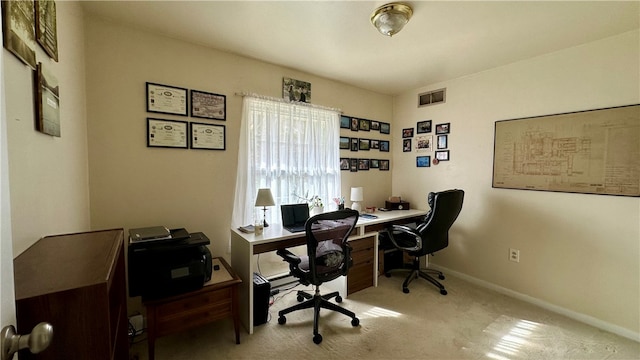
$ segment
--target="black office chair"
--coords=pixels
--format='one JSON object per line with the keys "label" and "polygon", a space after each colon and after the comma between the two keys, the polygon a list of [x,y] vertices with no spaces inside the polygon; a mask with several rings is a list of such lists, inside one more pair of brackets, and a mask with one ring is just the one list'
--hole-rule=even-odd
{"label": "black office chair", "polygon": [[354,313],[328,301],[335,297],[336,302],[342,302],[342,298],[337,291],[326,295],[320,295],[319,286],[324,282],[330,281],[347,274],[352,262],[351,255],[351,249],[347,240],[354,228],[358,219],[358,212],[350,209],[346,209],[332,212],[319,214],[308,219],[305,225],[307,244],[307,256],[299,257],[285,249],[279,249],[276,253],[289,263],[291,274],[299,279],[299,282],[305,285],[315,285],[315,294],[311,295],[303,291],[298,291],[297,299],[300,303],[279,312],[278,324],[286,324],[286,314],[297,310],[310,308],[314,308],[314,316],[313,341],[317,344],[322,343],[322,337],[318,332],[319,313],[321,308],[337,311],[352,318],[351,324],[355,327],[359,325],[359,320]]}
{"label": "black office chair", "polygon": [[[437,252],[448,246],[448,231],[457,218],[462,208],[464,196],[464,190],[455,189],[428,194],[428,201],[431,209],[422,222],[414,228],[406,225],[394,225],[380,234],[383,238],[388,237],[395,247],[408,253],[413,259],[409,274],[402,285],[404,293],[409,293],[408,284],[418,277],[422,277],[439,288],[442,295],[448,295],[445,287],[437,280],[428,274],[435,274],[441,280],[445,279],[444,274],[440,271],[429,269],[420,269],[420,257]],[[385,272],[386,277],[390,277],[390,272]]]}

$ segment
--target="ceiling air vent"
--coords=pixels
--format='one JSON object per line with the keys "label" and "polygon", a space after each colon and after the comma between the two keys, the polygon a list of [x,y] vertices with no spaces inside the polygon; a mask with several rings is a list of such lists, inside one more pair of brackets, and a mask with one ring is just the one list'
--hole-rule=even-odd
{"label": "ceiling air vent", "polygon": [[419,94],[418,97],[418,107],[433,105],[442,103],[446,102],[446,88],[442,88],[444,89],[440,89]]}

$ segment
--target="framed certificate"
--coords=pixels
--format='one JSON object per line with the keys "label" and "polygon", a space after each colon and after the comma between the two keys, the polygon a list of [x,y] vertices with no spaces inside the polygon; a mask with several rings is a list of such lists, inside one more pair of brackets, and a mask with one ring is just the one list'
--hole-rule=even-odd
{"label": "framed certificate", "polygon": [[191,130],[191,148],[194,149],[221,150],[226,150],[226,134],[225,136],[226,129],[224,125],[218,125],[190,122]]}
{"label": "framed certificate", "polygon": [[147,118],[147,147],[180,148],[188,149],[187,136],[187,122],[185,121],[165,120],[161,119]]}
{"label": "framed certificate", "polygon": [[146,82],[147,95],[147,112],[161,113],[187,116],[187,99],[188,89]]}
{"label": "framed certificate", "polygon": [[219,120],[226,120],[226,96],[217,94],[204,92],[195,90],[191,90],[191,117]]}

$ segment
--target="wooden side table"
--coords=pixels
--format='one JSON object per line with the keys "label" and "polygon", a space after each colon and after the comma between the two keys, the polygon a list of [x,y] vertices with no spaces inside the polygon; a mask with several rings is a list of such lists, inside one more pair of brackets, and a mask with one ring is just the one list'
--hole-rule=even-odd
{"label": "wooden side table", "polygon": [[242,281],[222,257],[212,258],[213,267],[219,266],[219,270],[213,270],[211,281],[204,284],[202,289],[174,296],[155,300],[142,301],[147,309],[147,331],[149,360],[155,360],[155,340],[159,337],[183,331],[231,316],[233,320],[236,340],[236,344],[240,344],[239,327],[238,286]]}

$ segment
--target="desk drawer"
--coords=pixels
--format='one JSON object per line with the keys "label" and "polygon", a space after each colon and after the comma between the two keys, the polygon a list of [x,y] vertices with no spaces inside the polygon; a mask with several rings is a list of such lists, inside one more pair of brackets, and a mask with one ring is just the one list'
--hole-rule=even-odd
{"label": "desk drawer", "polygon": [[194,293],[191,297],[188,295],[179,300],[158,304],[156,313],[159,320],[167,316],[172,316],[177,313],[192,311],[196,311],[201,308],[204,309],[209,308],[212,304],[221,303],[229,303],[232,295],[232,291],[231,288],[224,288],[212,291]]}
{"label": "desk drawer", "polygon": [[374,237],[372,236],[373,237],[368,237],[349,241],[349,245],[352,247],[352,251],[355,252],[368,249],[372,249],[374,245]]}
{"label": "desk drawer", "polygon": [[351,294],[371,286],[373,286],[373,261],[351,267],[347,276],[347,294]]}

